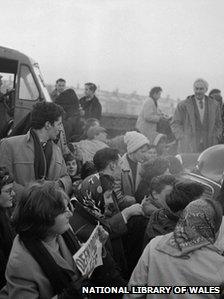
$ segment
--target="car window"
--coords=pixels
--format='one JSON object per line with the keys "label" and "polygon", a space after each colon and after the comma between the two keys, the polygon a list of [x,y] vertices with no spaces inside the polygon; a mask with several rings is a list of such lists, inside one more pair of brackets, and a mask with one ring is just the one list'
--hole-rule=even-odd
{"label": "car window", "polygon": [[20,74],[20,82],[19,95],[19,99],[24,100],[36,101],[39,97],[39,92],[35,82],[32,74],[30,71],[29,67],[25,65],[21,65]]}

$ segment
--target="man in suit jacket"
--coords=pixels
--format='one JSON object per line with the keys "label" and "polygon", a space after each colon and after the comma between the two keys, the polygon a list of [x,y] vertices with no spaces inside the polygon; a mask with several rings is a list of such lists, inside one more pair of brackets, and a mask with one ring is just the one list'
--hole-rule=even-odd
{"label": "man in suit jacket", "polygon": [[13,175],[15,182],[15,190],[17,194],[25,188],[23,187],[32,182],[39,180],[52,180],[57,181],[59,186],[63,188],[67,192],[69,192],[71,188],[71,180],[67,172],[66,166],[60,149],[53,141],[61,130],[63,109],[59,106],[53,103],[40,102],[35,105],[31,114],[31,128],[27,134],[3,139],[0,143],[0,166],[6,166],[12,176]]}
{"label": "man in suit jacket", "polygon": [[186,100],[180,102],[176,109],[171,123],[171,127],[175,136],[178,141],[178,153],[196,153],[201,152],[207,148],[214,145],[218,143],[222,130],[222,124],[220,111],[219,104],[204,94],[208,91],[208,84],[205,80],[201,79],[197,79],[194,83],[194,95],[189,96]]}

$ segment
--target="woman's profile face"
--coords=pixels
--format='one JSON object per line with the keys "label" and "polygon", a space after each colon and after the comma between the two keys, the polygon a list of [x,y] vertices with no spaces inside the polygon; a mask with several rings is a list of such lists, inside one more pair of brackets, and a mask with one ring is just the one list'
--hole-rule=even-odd
{"label": "woman's profile face", "polygon": [[13,189],[13,183],[9,183],[11,184],[4,185],[1,190],[0,197],[0,207],[5,208],[7,208],[12,207],[13,203],[13,199],[15,195],[15,193]]}
{"label": "woman's profile face", "polygon": [[68,203],[66,199],[64,199],[65,208],[64,212],[55,217],[55,222],[53,226],[49,229],[49,234],[52,235],[57,235],[62,234],[70,228],[69,224],[69,220],[72,215],[72,213],[69,209],[68,207]]}

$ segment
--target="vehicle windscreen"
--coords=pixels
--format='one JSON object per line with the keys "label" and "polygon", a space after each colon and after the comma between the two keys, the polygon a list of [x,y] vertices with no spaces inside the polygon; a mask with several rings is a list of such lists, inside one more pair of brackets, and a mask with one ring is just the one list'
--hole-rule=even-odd
{"label": "vehicle windscreen", "polygon": [[52,102],[52,101],[49,94],[44,82],[43,77],[40,70],[39,66],[36,62],[34,65],[34,71],[39,81],[41,88],[42,91],[47,102]]}

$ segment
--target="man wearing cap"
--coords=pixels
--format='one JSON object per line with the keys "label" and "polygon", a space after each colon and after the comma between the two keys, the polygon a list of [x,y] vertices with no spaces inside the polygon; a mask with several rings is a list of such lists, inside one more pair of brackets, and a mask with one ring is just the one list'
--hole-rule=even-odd
{"label": "man wearing cap", "polygon": [[115,191],[117,196],[119,208],[122,209],[135,203],[136,202],[134,196],[136,190],[138,186],[141,179],[140,175],[141,167],[141,163],[145,162],[149,158],[148,154],[150,147],[148,138],[144,136],[144,135],[134,131],[125,133],[124,140],[127,146],[127,153],[125,153],[121,159],[121,172],[115,176]]}
{"label": "man wearing cap", "polygon": [[108,146],[106,143],[107,136],[106,129],[102,127],[98,126],[93,126],[95,127],[90,127],[87,131],[87,139],[81,141],[76,143],[73,143],[73,145],[77,146],[79,150],[82,155],[82,160],[84,164],[87,161],[92,161],[94,156],[97,151],[102,149],[104,148],[108,148]]}
{"label": "man wearing cap", "polygon": [[172,130],[175,136],[178,141],[178,153],[197,153],[201,152],[207,148],[214,145],[218,143],[222,130],[221,114],[220,113],[219,104],[204,94],[208,91],[208,84],[205,80],[201,79],[197,79],[194,83],[194,95],[188,96],[186,100],[180,102],[177,107],[174,114],[171,125]]}

